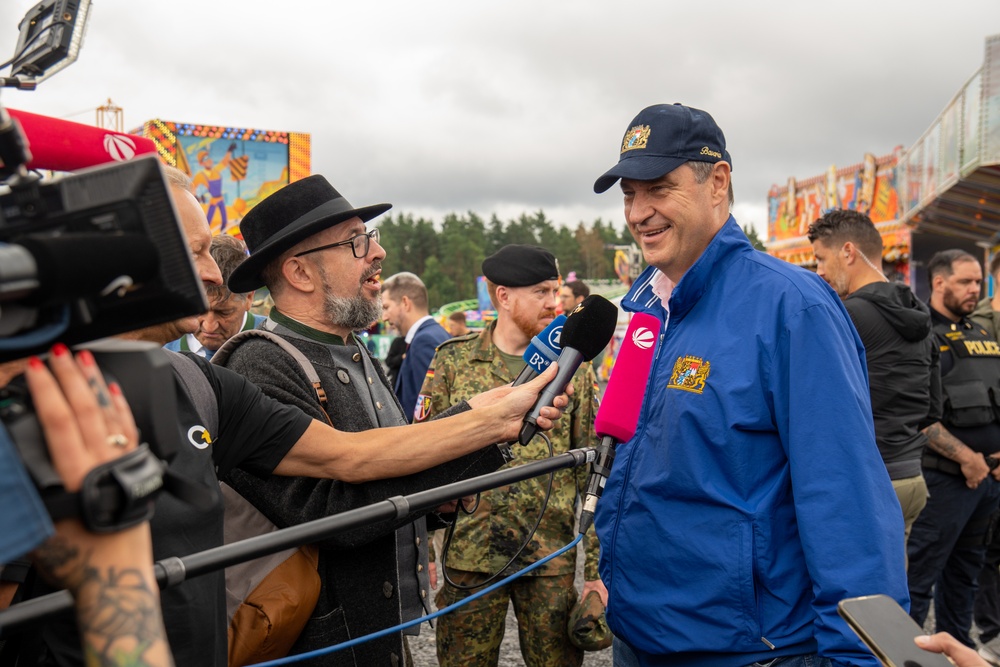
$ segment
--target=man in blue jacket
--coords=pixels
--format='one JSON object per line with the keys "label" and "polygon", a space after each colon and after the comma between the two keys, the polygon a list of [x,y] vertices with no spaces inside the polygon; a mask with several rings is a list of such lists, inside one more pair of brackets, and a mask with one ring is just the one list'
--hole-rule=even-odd
{"label": "man in blue jacket", "polygon": [[636,437],[621,445],[595,518],[601,545],[601,577],[609,589],[608,622],[616,636],[615,664],[743,667],[757,662],[792,667],[835,664],[874,667],[879,663],[836,613],[837,602],[846,597],[885,593],[907,606],[901,511],[875,443],[862,344],[836,294],[818,276],[754,250],[732,215],[731,161],[722,132],[707,112],[679,105],[656,105],[643,110],[631,123],[620,146],[619,162],[595,182],[595,192],[604,192],[620,179],[627,223],[649,266],[621,302],[627,310],[655,315],[665,324],[647,386]]}
{"label": "man in blue jacket", "polygon": [[408,422],[422,421],[430,405],[429,397],[425,402],[419,393],[438,345],[451,337],[444,327],[429,315],[428,296],[427,289],[418,276],[409,272],[400,272],[383,281],[382,290],[383,318],[397,330],[400,336],[405,337],[406,346],[402,362],[394,383],[394,389]]}

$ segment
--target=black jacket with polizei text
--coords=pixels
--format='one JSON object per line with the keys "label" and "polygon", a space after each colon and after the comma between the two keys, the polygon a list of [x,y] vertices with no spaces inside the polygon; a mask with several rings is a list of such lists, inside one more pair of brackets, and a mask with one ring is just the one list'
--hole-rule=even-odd
{"label": "black jacket with polizei text", "polygon": [[931,320],[928,307],[917,299],[909,287],[901,283],[876,282],[862,287],[847,297],[844,303],[865,347],[872,407],[877,445],[892,480],[919,476],[921,452],[928,439],[920,430],[941,418],[937,398],[940,379],[936,351],[931,334]]}

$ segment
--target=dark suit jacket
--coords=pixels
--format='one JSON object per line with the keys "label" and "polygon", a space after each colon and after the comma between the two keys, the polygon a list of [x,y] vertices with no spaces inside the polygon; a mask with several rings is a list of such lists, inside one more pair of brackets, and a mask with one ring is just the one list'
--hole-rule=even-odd
{"label": "dark suit jacket", "polygon": [[452,337],[440,324],[433,320],[426,320],[418,329],[407,349],[395,383],[394,389],[408,422],[412,423],[418,395],[423,384],[426,373],[434,356],[437,346]]}

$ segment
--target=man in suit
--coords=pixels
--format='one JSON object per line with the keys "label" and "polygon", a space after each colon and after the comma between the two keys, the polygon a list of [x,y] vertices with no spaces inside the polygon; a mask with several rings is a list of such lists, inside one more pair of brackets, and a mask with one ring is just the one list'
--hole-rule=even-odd
{"label": "man in suit", "polygon": [[427,290],[420,278],[413,273],[402,272],[389,277],[382,285],[383,318],[405,338],[406,348],[403,360],[394,384],[394,389],[409,423],[416,417],[421,421],[429,404],[423,406],[424,401],[418,399],[419,392],[438,345],[451,337],[445,329],[429,315]]}

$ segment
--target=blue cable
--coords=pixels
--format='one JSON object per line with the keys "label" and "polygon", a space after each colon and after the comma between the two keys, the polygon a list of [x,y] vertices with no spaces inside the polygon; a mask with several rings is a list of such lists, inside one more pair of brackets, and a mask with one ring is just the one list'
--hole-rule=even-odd
{"label": "blue cable", "polygon": [[70,323],[70,310],[68,306],[57,307],[54,313],[57,319],[37,327],[30,331],[19,335],[0,338],[0,351],[11,351],[28,350],[42,346],[47,346],[56,342],[68,328]]}
{"label": "blue cable", "polygon": [[562,548],[525,568],[512,574],[500,581],[462,600],[429,615],[416,619],[339,644],[308,652],[261,663],[257,663],[250,667],[270,667],[288,664],[321,656],[351,647],[380,637],[399,632],[405,629],[436,618],[448,613],[501,587],[532,570],[561,555],[577,545],[582,539],[582,534],[578,534],[574,540]]}

